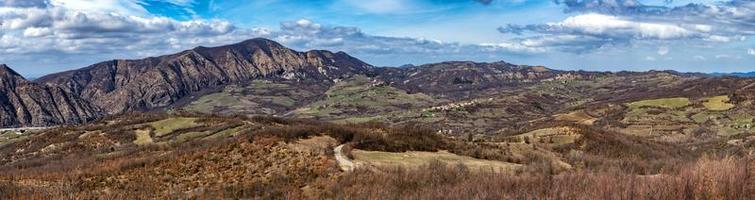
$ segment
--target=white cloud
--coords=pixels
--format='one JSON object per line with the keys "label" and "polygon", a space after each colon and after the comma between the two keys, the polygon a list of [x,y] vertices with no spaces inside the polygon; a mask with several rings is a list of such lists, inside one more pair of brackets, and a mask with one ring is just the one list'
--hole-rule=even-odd
{"label": "white cloud", "polygon": [[[220,20],[205,20],[201,19],[181,21],[163,17],[145,16],[131,13],[133,9],[119,9],[129,1],[97,1],[102,3],[90,8],[77,6],[92,2],[86,0],[64,1],[52,0],[48,6],[42,7],[0,7],[0,53],[7,55],[4,59],[0,58],[0,62],[5,62],[14,54],[22,56],[34,56],[33,54],[104,54],[123,52],[119,57],[130,54],[125,50],[143,53],[164,53],[192,47],[201,44],[218,44],[227,43],[227,39],[234,38],[230,41],[248,39],[246,37],[263,36],[253,30],[240,30],[229,22]],[[183,38],[169,44],[164,38]],[[100,8],[102,7],[112,7],[113,9]]]}
{"label": "white cloud", "polygon": [[750,55],[751,55],[755,56],[755,49],[748,49],[747,53]]}
{"label": "white cloud", "polygon": [[503,42],[501,43],[489,43],[479,44],[483,47],[487,47],[488,52],[489,51],[497,51],[502,50],[510,52],[525,53],[541,53],[546,52],[549,50],[547,48],[536,46],[528,46],[524,44],[515,42]]}
{"label": "white cloud", "polygon": [[168,2],[172,4],[183,6],[189,6],[197,3],[196,2],[195,0],[165,0]]}
{"label": "white cloud", "polygon": [[377,36],[364,33],[357,27],[331,26],[325,26],[306,19],[300,19],[300,20],[281,23],[280,31],[275,31],[270,33],[270,38],[290,46],[301,49],[327,49],[345,51],[350,53],[363,54],[446,54],[470,53],[468,54],[498,52],[523,54],[541,52],[544,50],[536,47],[529,47],[520,43],[510,43],[482,44],[478,45],[468,44],[451,43],[435,40],[430,40],[422,38],[392,37]]}
{"label": "white cloud", "polygon": [[716,35],[712,35],[705,38],[704,39],[705,41],[718,42],[730,42],[732,39],[729,37]]}
{"label": "white cloud", "polygon": [[733,56],[726,54],[719,54],[714,56],[716,57],[714,58],[719,59],[728,59],[733,58]]}
{"label": "white cloud", "polygon": [[88,12],[116,13],[127,13],[131,15],[147,16],[149,13],[146,9],[139,4],[142,0],[50,0],[49,3],[52,7],[64,8],[70,10]]}
{"label": "white cloud", "polygon": [[29,27],[24,30],[23,35],[25,37],[31,38],[38,37],[48,36],[52,34],[52,30],[49,28],[45,28]]}
{"label": "white cloud", "polygon": [[640,39],[675,39],[689,37],[698,33],[677,25],[661,23],[637,22],[619,18],[615,16],[611,16],[600,14],[585,14],[567,18],[563,22],[547,24],[547,29],[568,32],[576,32],[588,35],[599,35],[613,37],[628,37]]}
{"label": "white cloud", "polygon": [[[529,25],[525,26],[511,25],[499,28],[500,31],[506,33],[516,33],[520,34],[527,31],[544,34],[569,35],[584,35],[624,41],[625,40],[670,40],[692,38],[713,37],[706,33],[709,29],[703,29],[697,24],[677,24],[657,22],[651,22],[635,21],[614,16],[594,13],[571,16],[560,22],[542,24],[540,25]],[[716,36],[712,38],[721,40],[721,36]]]}
{"label": "white cloud", "polygon": [[670,50],[668,47],[664,46],[661,47],[660,46],[657,52],[658,55],[664,56],[668,54]]}
{"label": "white cloud", "polygon": [[[452,56],[487,54],[491,55],[503,53],[522,54],[542,52],[543,48],[531,47],[517,43],[504,43],[493,45],[482,45],[451,43],[420,38],[376,36],[364,33],[357,27],[325,26],[306,19],[282,23],[279,30],[261,27],[255,28],[240,28],[227,21],[199,19],[187,20],[178,20],[141,14],[140,8],[132,8],[131,1],[102,1],[103,5],[85,5],[89,0],[61,1],[53,0],[49,6],[41,7],[0,7],[0,55],[0,63],[11,63],[16,59],[26,59],[34,57],[55,57],[78,60],[91,60],[93,56],[101,59],[88,62],[117,58],[135,58],[173,53],[198,46],[212,46],[223,45],[257,37],[273,39],[298,50],[325,49],[336,51],[343,51],[362,56],[419,55]],[[192,3],[188,1],[176,3]]]}
{"label": "white cloud", "polygon": [[577,43],[573,45],[587,45],[582,48],[572,48],[563,50],[584,49],[620,44],[630,45],[645,42],[654,42],[664,44],[677,44],[681,43],[692,44],[711,43],[728,43],[738,41],[745,41],[747,36],[755,35],[755,24],[750,22],[755,21],[755,1],[749,0],[731,0],[727,1],[684,4],[676,7],[656,6],[649,6],[642,3],[649,1],[626,0],[555,0],[556,4],[565,5],[567,13],[576,13],[560,21],[548,23],[523,25],[509,25],[498,28],[501,33],[512,33],[529,37],[536,35],[540,37],[559,37],[563,35],[571,35],[590,36],[604,39],[595,43]]}

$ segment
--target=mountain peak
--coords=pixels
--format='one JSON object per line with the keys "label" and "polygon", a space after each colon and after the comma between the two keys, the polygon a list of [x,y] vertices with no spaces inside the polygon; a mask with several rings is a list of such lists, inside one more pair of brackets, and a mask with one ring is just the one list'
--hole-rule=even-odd
{"label": "mountain peak", "polygon": [[353,74],[365,74],[372,71],[372,66],[345,53],[337,53],[321,50],[301,52],[288,48],[272,40],[261,38],[255,38],[232,44],[214,47],[199,47],[174,54],[135,60],[123,60],[113,64],[108,61],[77,70],[45,76],[36,80],[37,83],[61,87],[65,90],[81,96],[98,107],[106,108],[108,113],[119,113],[155,109],[173,105],[194,93],[200,93],[209,89],[258,79],[281,80],[293,80],[313,83],[332,84],[336,79]]}
{"label": "mountain peak", "polygon": [[254,39],[249,39],[241,42],[237,44],[264,44],[268,45],[273,44],[273,45],[282,46],[282,45],[275,41],[269,39],[263,38],[252,38]]}
{"label": "mountain peak", "polygon": [[210,47],[200,46],[195,48],[195,50],[212,49],[218,49],[231,48],[235,49],[247,47],[268,47],[285,48],[283,45],[275,41],[269,39],[263,38],[252,38],[254,39],[249,39],[244,41],[232,44],[214,47]]}
{"label": "mountain peak", "polygon": [[0,64],[0,77],[13,77],[22,78],[22,76],[14,70],[6,65],[7,64]]}

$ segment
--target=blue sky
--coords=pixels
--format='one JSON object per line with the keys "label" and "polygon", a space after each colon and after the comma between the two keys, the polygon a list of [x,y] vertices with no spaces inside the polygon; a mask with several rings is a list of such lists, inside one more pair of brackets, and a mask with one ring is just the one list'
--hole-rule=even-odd
{"label": "blue sky", "polygon": [[213,46],[233,43],[256,37],[273,39],[297,50],[320,49],[344,51],[377,66],[397,66],[405,64],[420,64],[452,60],[495,61],[502,60],[518,64],[541,65],[559,69],[579,69],[604,71],[666,69],[682,71],[715,72],[755,71],[755,0],[728,0],[724,1],[702,0],[401,0],[99,0],[0,0],[0,63],[5,63],[27,76],[39,76],[48,73],[84,67],[97,62],[114,59],[129,59],[173,53],[198,46]]}

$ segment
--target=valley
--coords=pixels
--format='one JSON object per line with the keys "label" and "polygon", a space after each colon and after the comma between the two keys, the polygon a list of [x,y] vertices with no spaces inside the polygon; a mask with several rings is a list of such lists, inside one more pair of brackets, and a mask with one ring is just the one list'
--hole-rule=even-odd
{"label": "valley", "polygon": [[[28,81],[6,66],[1,69],[0,121],[5,128],[0,135],[0,199],[207,199],[377,199],[519,199],[532,197],[581,199],[750,199],[755,191],[753,175],[755,140],[755,78],[721,77],[670,71],[624,72],[569,71],[500,62],[453,61],[398,68],[372,66],[345,53],[316,50],[299,52],[267,39],[258,38],[227,46],[195,48],[174,54],[135,60],[113,60]],[[21,132],[14,127],[50,127]]]}

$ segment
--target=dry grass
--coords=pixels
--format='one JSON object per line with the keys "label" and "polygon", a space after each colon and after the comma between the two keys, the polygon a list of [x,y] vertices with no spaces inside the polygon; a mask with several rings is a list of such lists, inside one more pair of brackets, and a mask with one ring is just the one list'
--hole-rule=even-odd
{"label": "dry grass", "polygon": [[569,172],[557,175],[532,174],[526,173],[517,175],[472,171],[464,166],[446,165],[440,162],[432,163],[417,169],[386,169],[379,172],[364,170],[359,170],[340,177],[336,182],[323,186],[326,190],[318,198],[327,199],[722,199],[739,200],[752,199],[755,191],[755,164],[752,159],[722,158],[724,159],[703,159],[684,168],[676,173],[647,176],[634,175],[615,171],[611,172]]}
{"label": "dry grass", "polygon": [[592,125],[599,119],[594,117],[590,116],[583,111],[574,111],[569,113],[561,114],[554,115],[555,120],[574,122],[585,125]]}
{"label": "dry grass", "polygon": [[[586,126],[574,125],[575,131],[581,136],[572,143],[551,148],[539,142],[513,145],[469,142],[444,137],[425,127],[412,125],[393,127],[375,123],[340,125],[312,121],[257,117],[251,119],[240,117],[227,118],[210,116],[180,116],[199,119],[195,122],[206,126],[195,129],[177,130],[165,137],[153,137],[155,143],[186,133],[211,130],[224,135],[213,139],[197,138],[182,143],[138,146],[132,143],[140,137],[133,131],[151,127],[144,124],[178,116],[140,116],[91,126],[58,128],[0,148],[0,199],[296,199],[736,199],[753,199],[753,158],[745,153],[727,153],[738,157],[700,157],[681,146],[653,141]],[[348,143],[359,149],[379,152],[369,159],[406,162],[415,167],[403,168],[391,165],[372,170],[364,169],[349,173],[340,172],[333,157],[333,145]],[[521,170],[508,170],[504,173],[494,170],[475,170],[475,166],[505,163],[508,159],[523,166]],[[512,149],[527,148],[533,153],[521,155],[512,154]],[[574,168],[560,168],[554,159],[562,159]],[[434,151],[447,150],[452,153],[433,153],[416,151]],[[354,150],[354,157],[360,160],[360,150]],[[234,134],[222,133],[233,128]]]}
{"label": "dry grass", "polygon": [[136,137],[136,141],[135,139],[134,144],[141,145],[145,145],[154,143],[153,142],[153,140],[150,134],[151,134],[151,130],[147,129],[148,130],[137,130],[135,131]]}
{"label": "dry grass", "polygon": [[356,162],[366,164],[367,166],[388,167],[418,168],[421,166],[426,165],[434,161],[438,161],[449,164],[454,165],[462,164],[476,171],[483,170],[490,170],[498,172],[511,172],[515,170],[520,170],[523,166],[519,164],[479,159],[466,156],[461,156],[444,151],[434,152],[421,152],[413,151],[398,153],[374,151],[352,150],[351,152]]}
{"label": "dry grass", "polygon": [[706,99],[708,100],[702,104],[707,108],[705,109],[707,109],[711,111],[724,111],[729,110],[735,107],[735,105],[730,103],[729,104],[730,98],[727,96],[715,96],[717,97],[713,97]]}

